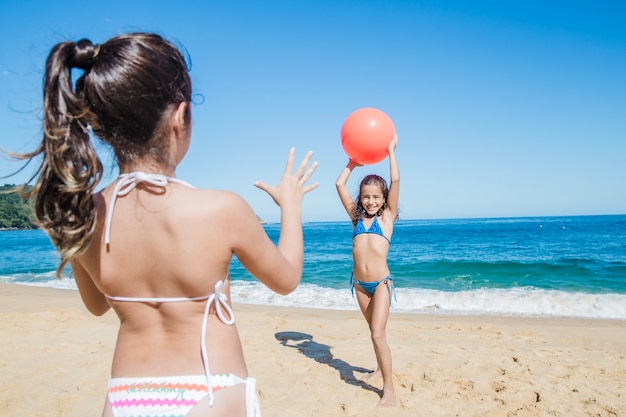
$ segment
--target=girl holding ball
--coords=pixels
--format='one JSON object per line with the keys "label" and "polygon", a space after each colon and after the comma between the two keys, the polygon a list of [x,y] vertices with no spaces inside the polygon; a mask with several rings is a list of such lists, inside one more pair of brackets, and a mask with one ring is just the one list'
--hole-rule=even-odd
{"label": "girl holding ball", "polygon": [[383,376],[383,394],[377,406],[382,407],[393,407],[396,403],[392,374],[392,362],[391,351],[387,342],[386,329],[392,298],[395,294],[393,284],[393,278],[386,261],[395,221],[398,215],[399,186],[400,176],[395,154],[398,139],[395,133],[387,150],[390,167],[390,179],[389,187],[384,179],[376,175],[368,175],[361,181],[357,200],[353,200],[346,186],[348,180],[354,168],[363,165],[351,158],[336,180],[336,186],[341,201],[353,224],[353,242],[352,246],[353,266],[351,281],[352,290],[356,295],[359,306],[368,324],[377,361],[377,369],[363,378],[366,382],[376,377]]}

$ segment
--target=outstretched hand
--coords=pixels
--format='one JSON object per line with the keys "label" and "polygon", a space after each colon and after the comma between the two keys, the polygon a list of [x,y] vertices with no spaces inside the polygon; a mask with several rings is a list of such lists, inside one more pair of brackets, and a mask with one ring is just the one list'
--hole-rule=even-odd
{"label": "outstretched hand", "polygon": [[292,173],[294,165],[295,148],[291,148],[283,175],[278,185],[272,186],[262,181],[257,181],[253,184],[258,188],[268,193],[279,207],[284,208],[291,206],[300,207],[303,196],[318,187],[319,183],[315,183],[310,185],[304,185],[313,174],[317,167],[318,163],[314,161],[309,168],[308,166],[313,153],[312,150],[308,152],[294,173]]}

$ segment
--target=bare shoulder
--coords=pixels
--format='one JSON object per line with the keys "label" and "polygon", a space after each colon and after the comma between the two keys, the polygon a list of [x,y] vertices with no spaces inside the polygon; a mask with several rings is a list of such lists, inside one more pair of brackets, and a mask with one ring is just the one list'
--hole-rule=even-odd
{"label": "bare shoulder", "polygon": [[250,206],[241,196],[234,192],[225,190],[197,189],[193,189],[188,191],[186,202],[187,209],[199,215],[207,215],[224,219],[235,217],[243,220],[249,216],[253,216],[253,212]]}
{"label": "bare shoulder", "polygon": [[195,199],[200,200],[208,200],[215,204],[223,203],[224,204],[246,204],[242,197],[236,193],[231,191],[225,190],[203,189],[190,189],[189,192],[191,196]]}

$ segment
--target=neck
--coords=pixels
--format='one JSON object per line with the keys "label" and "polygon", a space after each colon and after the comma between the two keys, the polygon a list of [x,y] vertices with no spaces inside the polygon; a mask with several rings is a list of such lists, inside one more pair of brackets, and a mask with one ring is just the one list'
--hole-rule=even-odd
{"label": "neck", "polygon": [[170,177],[175,177],[175,167],[167,167],[159,164],[141,163],[135,164],[129,164],[122,167],[120,165],[120,174],[135,172],[143,172],[149,174],[159,174],[164,175]]}

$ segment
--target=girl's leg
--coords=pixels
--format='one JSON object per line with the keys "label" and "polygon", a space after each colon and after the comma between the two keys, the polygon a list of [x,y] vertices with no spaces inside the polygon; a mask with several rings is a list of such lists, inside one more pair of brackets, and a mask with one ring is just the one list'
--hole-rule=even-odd
{"label": "girl's leg", "polygon": [[355,285],[355,290],[357,301],[361,311],[367,322],[369,327],[371,325],[371,319],[372,313],[370,305],[373,296],[371,296],[359,287]]}
{"label": "girl's leg", "polygon": [[[372,301],[372,296],[367,293],[363,290],[357,286],[355,289],[356,297],[361,311],[366,321],[371,332],[372,325],[371,324],[373,306]],[[378,355],[376,352],[376,345],[374,345],[374,348],[377,360],[377,369],[371,373],[365,375],[361,380],[366,382],[372,379],[374,379],[381,375],[380,369],[380,365],[378,359]]]}
{"label": "girl's leg", "polygon": [[388,319],[390,307],[389,300],[389,293],[386,285],[382,283],[376,288],[375,295],[371,296],[358,287],[357,292],[357,299],[361,310],[369,326],[371,333],[371,337],[375,353],[377,359],[378,369],[362,380],[367,381],[381,374],[383,378],[383,396],[378,405],[382,407],[390,407],[394,406],[396,401],[393,383],[392,365],[391,352],[386,339],[386,326]]}
{"label": "girl's leg", "polygon": [[113,417],[113,415],[111,407],[109,403],[108,394],[105,399],[105,403],[103,412],[102,417]]}
{"label": "girl's leg", "polygon": [[377,406],[384,407],[393,407],[396,402],[395,393],[393,384],[392,361],[391,351],[387,341],[386,332],[386,327],[388,320],[390,308],[389,297],[389,292],[386,285],[380,284],[377,288],[370,303],[371,315],[370,327],[372,340],[376,354],[379,368],[383,378],[383,396]]}
{"label": "girl's leg", "polygon": [[246,417],[246,385],[242,383],[226,388],[224,388],[214,393],[215,398],[213,407],[210,407],[208,397],[206,397],[196,404],[186,417],[233,417],[235,416]]}

